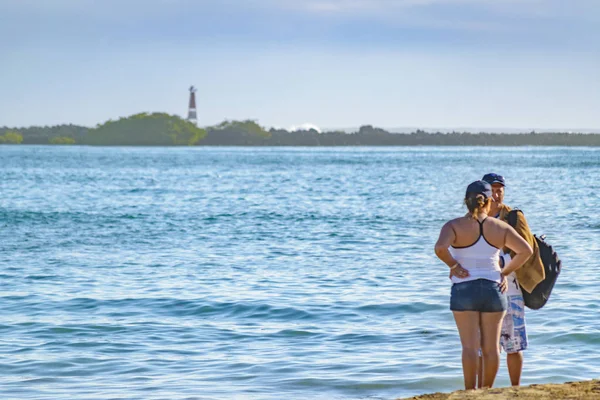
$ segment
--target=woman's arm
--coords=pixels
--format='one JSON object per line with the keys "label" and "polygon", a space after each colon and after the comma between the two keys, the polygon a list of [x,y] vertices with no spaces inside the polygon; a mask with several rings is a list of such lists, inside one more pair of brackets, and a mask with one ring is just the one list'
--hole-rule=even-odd
{"label": "woman's arm", "polygon": [[465,269],[453,258],[448,249],[452,244],[456,237],[455,233],[451,225],[451,222],[447,222],[442,228],[438,240],[435,245],[435,254],[451,269],[450,276],[454,275],[460,278],[465,278],[469,276],[469,272]]}
{"label": "woman's arm", "polygon": [[452,230],[451,222],[447,222],[442,228],[438,240],[435,245],[435,253],[442,261],[448,265],[448,267],[453,267],[457,262],[450,253],[448,249],[452,244],[456,238],[453,228]]}
{"label": "woman's arm", "polygon": [[518,269],[530,258],[533,253],[531,246],[510,226],[508,226],[505,235],[505,242],[504,246],[510,248],[515,253],[510,262],[504,268],[501,273],[503,276],[507,276]]}

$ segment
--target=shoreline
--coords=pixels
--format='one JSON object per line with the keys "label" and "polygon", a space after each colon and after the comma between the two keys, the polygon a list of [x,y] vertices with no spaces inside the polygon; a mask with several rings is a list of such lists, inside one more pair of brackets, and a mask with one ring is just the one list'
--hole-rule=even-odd
{"label": "shoreline", "polygon": [[408,398],[400,398],[396,400],[490,400],[495,399],[510,400],[514,399],[525,400],[545,400],[568,399],[600,399],[600,379],[573,382],[568,382],[560,384],[533,384],[528,386],[495,388],[487,389],[469,390],[471,391],[461,390],[449,393],[435,393],[420,395]]}
{"label": "shoreline", "polygon": [[69,144],[29,143],[12,144],[0,143],[0,148],[4,147],[8,147],[12,148],[17,147],[71,147],[110,148],[120,147],[159,148],[405,148],[428,147],[461,148],[467,147],[490,148],[529,148],[533,147],[538,148],[600,148],[600,144],[434,144],[430,143],[424,144],[311,144],[261,144],[257,145],[251,144],[209,144],[187,145],[168,145],[130,144],[104,144],[100,145],[79,143]]}

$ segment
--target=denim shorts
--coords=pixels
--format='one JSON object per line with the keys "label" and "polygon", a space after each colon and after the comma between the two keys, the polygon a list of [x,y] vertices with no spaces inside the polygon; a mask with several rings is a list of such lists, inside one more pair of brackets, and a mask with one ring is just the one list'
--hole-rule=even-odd
{"label": "denim shorts", "polygon": [[467,311],[490,312],[501,312],[507,310],[507,296],[501,292],[499,283],[485,279],[478,279],[470,281],[453,284],[451,291],[450,308],[453,311]]}

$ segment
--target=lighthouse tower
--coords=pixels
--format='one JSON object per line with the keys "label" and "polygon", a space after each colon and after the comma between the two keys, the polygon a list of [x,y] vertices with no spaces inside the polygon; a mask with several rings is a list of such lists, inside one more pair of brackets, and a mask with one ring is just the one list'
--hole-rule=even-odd
{"label": "lighthouse tower", "polygon": [[189,89],[190,94],[189,101],[188,113],[187,120],[188,120],[196,125],[197,125],[197,119],[196,104],[195,97],[196,87],[195,89],[192,85]]}

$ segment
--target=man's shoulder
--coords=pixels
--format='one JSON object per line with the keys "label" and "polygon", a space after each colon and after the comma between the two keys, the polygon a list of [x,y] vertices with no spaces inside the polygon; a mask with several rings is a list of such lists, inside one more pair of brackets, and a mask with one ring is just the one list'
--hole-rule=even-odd
{"label": "man's shoulder", "polygon": [[502,204],[500,207],[500,211],[498,216],[500,220],[505,221],[507,221],[508,215],[512,210],[512,208],[505,204]]}
{"label": "man's shoulder", "polygon": [[527,220],[523,211],[519,208],[513,208],[504,205],[505,208],[506,206],[506,210],[504,213],[506,221],[508,218],[509,213],[513,211],[516,212],[516,220],[519,221],[524,221],[526,222]]}
{"label": "man's shoulder", "polygon": [[[529,227],[528,222],[524,214],[521,209],[518,208],[512,209],[506,205],[506,211],[501,214],[502,220],[506,222],[510,225],[522,236],[531,236],[532,234]],[[511,218],[509,218],[509,214],[513,212],[516,214]]]}

